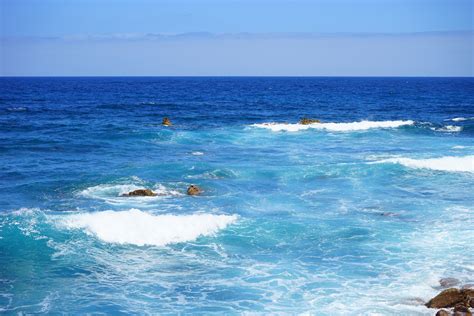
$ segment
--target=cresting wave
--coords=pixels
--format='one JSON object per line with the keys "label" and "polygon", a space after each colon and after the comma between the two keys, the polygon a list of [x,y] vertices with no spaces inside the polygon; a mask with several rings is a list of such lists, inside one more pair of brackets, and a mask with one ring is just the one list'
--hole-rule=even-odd
{"label": "cresting wave", "polygon": [[155,215],[135,209],[131,209],[127,211],[105,211],[93,213],[85,213],[69,215],[57,216],[56,224],[61,228],[74,229],[82,229],[85,233],[96,237],[104,242],[142,246],[146,245],[163,246],[170,244],[196,240],[199,236],[210,236],[225,228],[237,220],[237,215],[219,215],[203,213],[188,215]]}
{"label": "cresting wave", "polygon": [[250,126],[269,129],[275,132],[283,131],[292,132],[296,132],[301,130],[314,129],[325,130],[339,132],[361,131],[370,129],[383,128],[397,128],[401,126],[413,125],[415,121],[411,120],[397,120],[393,121],[364,121],[344,123],[317,123],[306,125],[301,124],[297,123],[293,124],[285,123],[264,123],[254,124]]}
{"label": "cresting wave", "polygon": [[407,167],[412,168],[419,168],[435,170],[441,171],[456,172],[474,172],[474,155],[460,157],[448,156],[436,158],[422,159],[416,159],[400,157],[401,158],[390,158],[371,163],[389,163],[400,164]]}

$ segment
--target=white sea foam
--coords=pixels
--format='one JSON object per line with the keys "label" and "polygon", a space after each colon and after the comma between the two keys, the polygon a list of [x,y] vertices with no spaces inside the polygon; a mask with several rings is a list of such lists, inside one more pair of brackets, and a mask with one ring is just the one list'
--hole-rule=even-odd
{"label": "white sea foam", "polygon": [[443,171],[456,172],[474,172],[474,155],[469,156],[458,157],[448,156],[436,158],[422,159],[403,158],[405,157],[395,158],[391,158],[378,161],[372,163],[394,163],[403,165],[410,168],[420,168]]}
{"label": "white sea foam", "polygon": [[470,120],[474,119],[474,117],[468,117],[470,118],[462,117],[455,117],[457,118],[447,119],[455,122],[458,122],[463,121]]}
{"label": "white sea foam", "polygon": [[[132,184],[100,184],[102,185],[93,186],[79,192],[79,196],[80,195],[84,197],[103,200],[107,202],[116,204],[117,203],[129,202],[129,201],[133,199],[127,197],[122,197],[122,195],[137,189],[142,189],[146,187],[144,185]],[[155,184],[151,189],[158,195],[151,197],[148,196],[144,197],[133,197],[134,202],[140,201],[144,202],[169,196],[178,196],[183,194],[179,192],[168,188],[167,188],[161,184]]]}
{"label": "white sea foam", "polygon": [[364,121],[345,123],[316,123],[307,125],[303,125],[298,123],[294,124],[280,123],[263,123],[250,125],[259,128],[266,128],[276,132],[282,131],[293,132],[310,129],[328,130],[329,131],[342,132],[359,131],[371,129],[382,128],[396,128],[401,126],[412,125],[415,123],[411,120],[398,120],[394,121]]}
{"label": "white sea foam", "polygon": [[460,126],[451,125],[447,125],[440,128],[436,128],[434,127],[430,128],[431,130],[441,132],[458,132],[462,131],[462,127]]}
{"label": "white sea foam", "polygon": [[205,153],[198,151],[194,151],[196,152],[192,152],[192,155],[197,156],[205,155],[203,154]]}
{"label": "white sea foam", "polygon": [[82,229],[88,234],[96,237],[105,242],[123,244],[131,244],[140,246],[149,245],[162,246],[174,243],[192,241],[201,236],[211,236],[233,223],[237,220],[237,215],[196,214],[190,215],[155,215],[135,209],[125,211],[107,211],[92,213],[84,213],[69,215],[63,215],[60,219],[56,221],[57,225],[70,229]]}

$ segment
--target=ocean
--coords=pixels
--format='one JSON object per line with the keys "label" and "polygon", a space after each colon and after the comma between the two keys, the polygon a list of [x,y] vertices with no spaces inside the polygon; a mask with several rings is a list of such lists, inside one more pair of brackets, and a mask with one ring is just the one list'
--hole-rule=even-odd
{"label": "ocean", "polygon": [[[244,313],[342,315],[368,314],[385,315],[434,315],[422,304],[440,291],[439,279],[453,276],[463,284],[474,283],[474,78],[188,77],[116,77],[38,78],[0,78],[0,313],[11,314],[49,313],[56,314],[240,314]],[[142,188],[150,188],[159,195],[151,197],[123,197],[123,193]],[[204,190],[200,196],[188,196],[185,189],[193,183]],[[305,116],[322,122],[304,126],[297,122]],[[169,117],[173,126],[161,126],[162,118]]]}

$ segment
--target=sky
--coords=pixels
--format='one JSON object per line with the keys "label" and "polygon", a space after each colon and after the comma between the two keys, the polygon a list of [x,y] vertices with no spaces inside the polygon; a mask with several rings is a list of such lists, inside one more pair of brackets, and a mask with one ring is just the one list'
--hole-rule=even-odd
{"label": "sky", "polygon": [[474,36],[474,0],[218,0],[0,0],[0,76],[79,76],[96,75],[111,76],[144,75],[155,76],[180,75],[331,76],[473,76]]}

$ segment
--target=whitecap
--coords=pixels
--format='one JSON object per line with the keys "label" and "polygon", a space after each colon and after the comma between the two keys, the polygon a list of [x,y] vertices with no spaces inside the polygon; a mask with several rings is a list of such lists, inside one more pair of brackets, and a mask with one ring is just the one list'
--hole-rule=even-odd
{"label": "whitecap", "polygon": [[436,128],[432,127],[430,129],[434,131],[443,132],[458,132],[462,131],[462,127],[460,126],[451,125],[447,125],[440,128]]}
{"label": "whitecap", "polygon": [[474,119],[474,117],[468,117],[470,118],[462,117],[455,117],[457,118],[447,119],[455,122],[458,122],[463,121],[470,120]]}
{"label": "whitecap", "polygon": [[212,236],[237,220],[238,215],[219,215],[204,213],[200,213],[189,215],[155,215],[135,209],[131,209],[127,211],[106,211],[91,213],[84,213],[68,215],[56,216],[56,223],[59,227],[69,229],[81,229],[87,234],[95,237],[104,242],[142,246],[146,245],[163,246],[175,243],[193,241],[202,236]]}
{"label": "whitecap", "polygon": [[469,156],[457,157],[452,156],[448,156],[436,158],[422,159],[416,159],[400,157],[386,159],[370,163],[391,163],[400,164],[406,167],[413,168],[429,169],[433,170],[455,172],[474,172],[474,155]]}
{"label": "whitecap", "polygon": [[364,121],[344,123],[317,123],[306,125],[301,124],[297,123],[293,124],[283,123],[264,123],[252,124],[251,126],[260,128],[264,128],[269,129],[275,132],[284,131],[291,132],[295,132],[303,130],[312,129],[326,130],[331,131],[340,132],[361,131],[370,129],[383,128],[397,128],[402,126],[413,125],[415,121],[409,120],[397,120],[393,121]]}
{"label": "whitecap", "polygon": [[205,155],[203,154],[205,153],[198,151],[194,151],[196,152],[192,152],[192,155],[197,156]]}
{"label": "whitecap", "polygon": [[[130,202],[132,198],[127,197],[123,197],[122,195],[138,189],[142,189],[146,187],[142,185],[132,184],[100,184],[102,185],[93,186],[85,189],[79,192],[79,196],[80,195],[87,198],[98,199],[106,201],[106,202],[115,204],[120,203]],[[158,196],[133,197],[134,202],[144,202],[158,199],[169,196],[178,196],[183,195],[183,193],[167,188],[161,184],[156,184],[151,188]]]}

